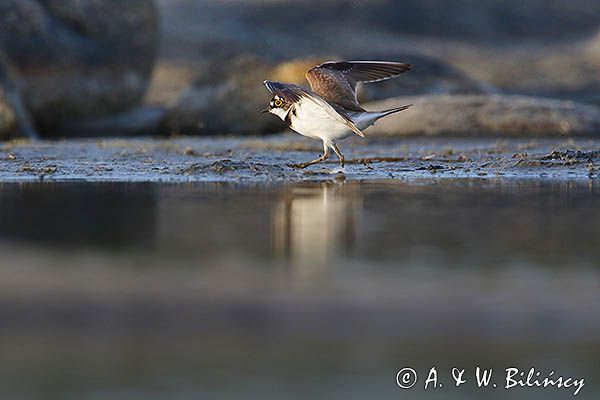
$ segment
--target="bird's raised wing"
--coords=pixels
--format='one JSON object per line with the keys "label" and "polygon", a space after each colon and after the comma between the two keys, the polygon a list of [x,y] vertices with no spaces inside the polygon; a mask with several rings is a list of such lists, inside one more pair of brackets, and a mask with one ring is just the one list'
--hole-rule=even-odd
{"label": "bird's raised wing", "polygon": [[356,95],[356,86],[358,82],[365,83],[376,82],[396,77],[410,70],[410,64],[392,62],[370,61],[344,61],[340,62],[327,62],[313,68],[306,73],[306,77],[313,91],[327,101],[335,103],[349,110],[356,111],[365,111],[358,102]]}
{"label": "bird's raised wing", "polygon": [[271,93],[279,96],[289,103],[296,103],[303,100],[310,101],[321,107],[331,116],[344,124],[358,135],[364,138],[364,135],[348,117],[338,112],[334,107],[321,97],[299,86],[287,83],[275,82],[267,80],[263,83]]}

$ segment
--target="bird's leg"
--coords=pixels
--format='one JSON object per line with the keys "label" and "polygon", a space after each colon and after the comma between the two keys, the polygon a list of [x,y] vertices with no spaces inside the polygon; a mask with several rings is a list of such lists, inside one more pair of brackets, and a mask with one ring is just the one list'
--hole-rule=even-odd
{"label": "bird's leg", "polygon": [[335,143],[333,143],[332,142],[331,147],[338,157],[342,168],[344,167],[345,159],[345,158]]}
{"label": "bird's leg", "polygon": [[329,149],[326,143],[324,141],[323,146],[323,151],[324,151],[322,155],[316,159],[304,163],[294,164],[288,164],[289,167],[295,168],[302,169],[314,164],[324,161],[328,159],[330,154]]}

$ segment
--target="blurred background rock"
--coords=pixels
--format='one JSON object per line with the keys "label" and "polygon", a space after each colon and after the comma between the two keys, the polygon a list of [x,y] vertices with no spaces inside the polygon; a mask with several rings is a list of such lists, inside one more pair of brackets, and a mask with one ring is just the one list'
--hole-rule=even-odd
{"label": "blurred background rock", "polygon": [[4,122],[5,117],[0,116],[0,136],[13,134],[16,129],[31,136],[33,128],[46,135],[60,134],[63,126],[73,121],[110,115],[128,110],[138,105],[143,98],[154,63],[158,42],[158,20],[156,10],[152,0],[5,0],[0,3],[0,86],[3,93],[0,108],[10,110],[18,123]]}
{"label": "blurred background rock", "polygon": [[[426,128],[441,134],[538,134],[541,120],[545,117],[545,100],[532,108],[532,123],[512,126],[514,107],[496,107],[499,94],[526,95],[530,106],[541,97],[567,100],[553,108],[550,124],[571,118],[574,109],[594,120],[583,130],[549,129],[548,134],[597,134],[598,115],[589,109],[600,105],[600,2],[593,0],[463,0],[451,2],[440,0],[360,0],[356,1],[276,0],[156,0],[153,9],[150,0],[110,2],[109,11],[103,1],[74,2],[30,0],[3,2],[4,20],[18,12],[41,16],[43,32],[54,34],[42,44],[32,44],[30,31],[1,26],[2,52],[22,73],[20,86],[27,105],[41,133],[61,135],[182,134],[257,134],[284,130],[278,120],[257,113],[271,97],[262,86],[263,79],[283,80],[305,85],[304,72],[308,67],[327,59],[373,59],[396,60],[414,64],[411,73],[396,80],[365,86],[359,91],[362,102],[376,101],[391,97],[457,95],[479,96],[477,101],[486,103],[508,129],[473,131],[470,124],[456,132],[455,115],[437,119],[437,126],[402,127],[404,112],[388,119],[387,134],[419,134]],[[159,57],[153,66],[155,43],[158,35],[154,11],[160,15]],[[35,70],[26,66],[41,60],[58,67]],[[144,101],[140,101],[151,67],[154,71]],[[0,112],[0,126],[11,127],[10,118]],[[18,37],[19,48],[9,43],[7,33]],[[467,117],[472,110],[456,107],[453,111]]]}

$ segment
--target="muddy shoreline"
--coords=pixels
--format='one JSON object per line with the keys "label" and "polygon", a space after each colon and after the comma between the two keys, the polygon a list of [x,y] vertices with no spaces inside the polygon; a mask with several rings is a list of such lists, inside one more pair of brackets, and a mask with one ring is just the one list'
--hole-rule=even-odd
{"label": "muddy shoreline", "polygon": [[75,139],[56,141],[10,141],[0,145],[0,182],[70,181],[95,182],[235,182],[257,183],[341,180],[405,180],[460,178],[507,178],[596,180],[599,174],[600,158],[600,140],[585,138],[552,138],[544,139],[510,138],[370,138],[366,140],[352,139],[343,143],[342,149],[347,159],[347,166],[342,170],[335,159],[303,170],[293,169],[286,164],[310,160],[319,153],[319,144],[287,133],[264,138],[227,136],[206,138],[140,139]]}

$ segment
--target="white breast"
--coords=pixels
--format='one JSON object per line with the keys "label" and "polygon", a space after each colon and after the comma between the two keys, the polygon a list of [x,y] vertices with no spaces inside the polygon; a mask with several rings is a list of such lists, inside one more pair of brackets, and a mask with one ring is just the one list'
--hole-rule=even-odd
{"label": "white breast", "polygon": [[326,141],[333,140],[342,139],[352,134],[352,131],[344,124],[330,115],[327,111],[318,105],[310,101],[305,100],[295,104],[295,115],[291,115],[291,124],[290,128],[302,135],[313,138],[318,138]]}

